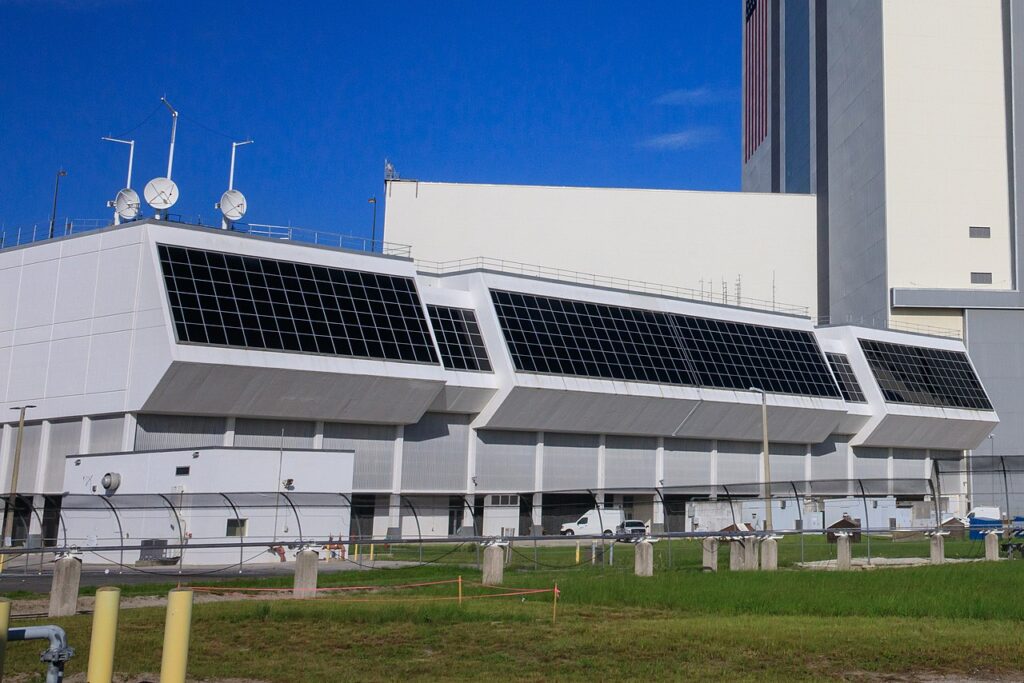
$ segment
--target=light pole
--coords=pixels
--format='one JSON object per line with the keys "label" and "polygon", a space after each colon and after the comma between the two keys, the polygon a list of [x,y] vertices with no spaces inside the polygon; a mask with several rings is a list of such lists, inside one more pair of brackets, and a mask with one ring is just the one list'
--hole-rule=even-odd
{"label": "light pole", "polygon": [[57,206],[60,178],[66,176],[67,172],[62,168],[56,173],[55,185],[52,208],[49,226],[49,237],[51,240],[54,236],[55,226],[55,221]]}
{"label": "light pole", "polygon": [[12,467],[9,496],[7,500],[3,538],[4,547],[12,547],[13,526],[14,522],[18,480],[26,411],[31,408],[35,408],[35,405],[24,405],[19,407],[12,407],[11,410],[20,410],[18,429]]}
{"label": "light pole", "polygon": [[772,516],[771,493],[771,479],[769,447],[767,413],[767,392],[760,388],[752,387],[748,390],[761,393],[761,412],[762,434],[763,462],[764,494],[766,502],[765,529],[769,531],[773,529]]}

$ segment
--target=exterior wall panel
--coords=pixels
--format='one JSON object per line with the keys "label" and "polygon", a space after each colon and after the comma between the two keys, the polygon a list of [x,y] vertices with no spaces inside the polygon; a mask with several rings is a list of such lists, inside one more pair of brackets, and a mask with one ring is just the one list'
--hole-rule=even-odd
{"label": "exterior wall panel", "polygon": [[680,439],[664,439],[664,486],[668,487],[677,486],[704,486],[712,483],[711,459],[714,442],[710,440]]}
{"label": "exterior wall panel", "polygon": [[388,425],[369,425],[334,423],[326,423],[324,426],[323,445],[324,450],[350,450],[354,452],[353,489],[357,491],[390,491],[392,484],[392,472],[394,456],[396,428]]}
{"label": "exterior wall panel", "polygon": [[544,448],[544,467],[543,478],[545,491],[592,489],[597,487],[597,474],[599,439],[598,435],[579,434],[545,433]]}
{"label": "exterior wall panel", "polygon": [[525,492],[534,490],[537,434],[533,432],[519,432],[492,430],[479,430],[476,434],[476,463],[477,489],[484,491],[506,491]]}
{"label": "exterior wall panel", "polygon": [[218,417],[141,414],[137,416],[135,447],[138,451],[217,447],[223,446],[226,423],[225,418]]}
{"label": "exterior wall panel", "polygon": [[655,486],[655,467],[657,440],[653,438],[613,436],[608,435],[605,444],[605,481],[604,488],[647,488]]}
{"label": "exterior wall panel", "polygon": [[469,433],[469,416],[427,412],[419,422],[405,427],[402,462],[402,485],[404,490],[419,491],[458,491],[466,489]]}

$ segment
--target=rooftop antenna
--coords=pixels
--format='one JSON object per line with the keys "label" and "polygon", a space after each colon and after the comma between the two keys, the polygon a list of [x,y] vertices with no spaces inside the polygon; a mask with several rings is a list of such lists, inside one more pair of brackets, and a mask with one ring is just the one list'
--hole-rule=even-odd
{"label": "rooftop antenna", "polygon": [[240,219],[244,216],[247,208],[246,199],[241,192],[233,188],[236,153],[238,147],[253,143],[252,138],[232,143],[228,190],[222,194],[220,201],[214,206],[222,212],[222,229],[229,229],[231,223]]}
{"label": "rooftop antenna", "polygon": [[127,177],[125,188],[119,191],[114,200],[106,202],[108,207],[114,208],[114,224],[119,225],[122,219],[130,221],[138,217],[140,211],[141,203],[137,192],[132,189],[132,173],[135,141],[118,139],[105,135],[101,140],[129,145],[129,155]]}
{"label": "rooftop antenna", "polygon": [[[144,196],[148,204],[158,211],[169,209],[177,200],[179,195],[178,188],[171,178],[172,174],[174,150],[178,117],[178,112],[165,97],[161,97],[161,102],[165,105],[172,115],[172,125],[167,172],[166,177],[155,178],[147,183],[144,189]],[[159,212],[156,218],[161,218]],[[166,212],[162,218],[166,218]]]}

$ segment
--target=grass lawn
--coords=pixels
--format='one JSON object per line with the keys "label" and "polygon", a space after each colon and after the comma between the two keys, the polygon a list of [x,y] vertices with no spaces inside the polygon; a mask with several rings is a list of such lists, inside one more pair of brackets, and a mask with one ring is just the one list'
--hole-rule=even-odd
{"label": "grass lawn", "polygon": [[[557,623],[551,624],[551,594],[455,602],[355,602],[351,600],[453,596],[454,586],[329,597],[310,601],[255,601],[196,604],[194,614],[189,674],[197,678],[241,677],[269,681],[513,678],[519,680],[619,678],[704,678],[734,680],[782,680],[861,679],[941,673],[979,677],[1019,677],[1024,665],[1024,593],[1019,589],[1024,563],[1005,562],[846,573],[797,571],[704,574],[684,566],[658,572],[653,579],[638,579],[617,561],[615,567],[552,571],[507,571],[506,585],[545,588],[557,581],[562,592]],[[159,667],[164,612],[161,608],[122,610],[115,668],[126,673],[155,672]],[[468,583],[479,579],[475,570],[436,565],[407,569],[321,575],[321,585],[393,584],[463,576]],[[69,666],[69,673],[85,670],[88,652],[90,617],[60,619],[78,653]],[[38,672],[39,642],[9,645],[7,672]],[[485,590],[467,583],[467,598]],[[259,585],[287,583],[279,578]]]}

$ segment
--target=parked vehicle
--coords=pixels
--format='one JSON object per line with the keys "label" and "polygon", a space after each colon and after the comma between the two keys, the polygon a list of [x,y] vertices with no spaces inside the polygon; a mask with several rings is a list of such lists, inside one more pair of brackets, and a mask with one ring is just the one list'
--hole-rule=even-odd
{"label": "parked vehicle", "polygon": [[615,537],[617,541],[629,543],[634,543],[638,542],[647,535],[648,531],[646,523],[641,520],[624,520],[616,529]]}
{"label": "parked vehicle", "polygon": [[563,535],[602,535],[611,536],[616,528],[623,523],[624,517],[622,510],[607,508],[592,509],[585,513],[574,522],[562,524],[559,532]]}

